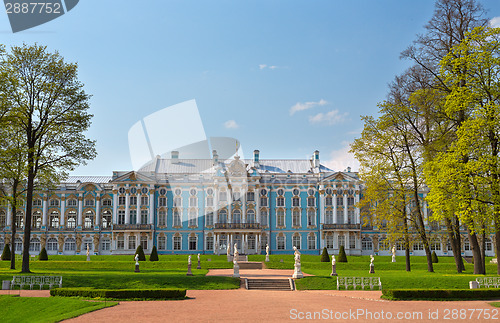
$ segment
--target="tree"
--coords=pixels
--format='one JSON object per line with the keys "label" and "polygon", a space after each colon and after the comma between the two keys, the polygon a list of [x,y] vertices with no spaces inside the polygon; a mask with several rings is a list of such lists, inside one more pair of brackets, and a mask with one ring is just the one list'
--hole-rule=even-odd
{"label": "tree", "polygon": [[47,261],[48,259],[48,257],[45,247],[43,247],[39,255],[39,260],[42,261]]}
{"label": "tree", "polygon": [[320,261],[323,262],[330,262],[330,258],[326,247],[324,247],[322,252]]}
{"label": "tree", "polygon": [[159,261],[158,255],[157,252],[156,246],[153,246],[149,259],[151,261]]}
{"label": "tree", "polygon": [[139,255],[138,256],[138,260],[141,261],[146,261],[145,255],[143,249],[141,245],[139,245],[136,250],[135,254]]}
{"label": "tree", "polygon": [[438,263],[438,259],[437,255],[435,251],[432,251],[432,262],[434,263]]}
{"label": "tree", "polygon": [[14,258],[15,260],[15,257],[11,257],[11,253],[9,248],[9,244],[5,244],[1,257],[1,260],[11,260],[11,258]]}
{"label": "tree", "polygon": [[77,79],[77,63],[66,63],[59,53],[51,53],[43,46],[36,45],[30,46],[25,44],[21,46],[13,46],[10,52],[2,57],[0,61],[0,74],[4,76],[4,81],[1,101],[6,102],[11,106],[8,115],[12,126],[23,134],[26,145],[26,217],[24,233],[22,272],[29,272],[29,249],[31,230],[32,199],[36,180],[43,170],[50,175],[50,181],[56,183],[67,176],[67,172],[95,157],[95,142],[86,138],[84,132],[89,128],[92,115],[87,112],[89,108],[89,96],[83,89],[83,84]]}
{"label": "tree", "polygon": [[347,257],[345,251],[345,249],[343,245],[341,245],[339,249],[339,254],[336,260],[338,262],[343,262],[347,263],[348,262]]}

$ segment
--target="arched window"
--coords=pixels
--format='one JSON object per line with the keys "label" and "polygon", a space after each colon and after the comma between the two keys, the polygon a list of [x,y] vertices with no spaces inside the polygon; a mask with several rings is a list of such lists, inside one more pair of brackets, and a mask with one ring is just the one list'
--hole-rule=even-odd
{"label": "arched window", "polygon": [[165,250],[166,248],[166,238],[165,236],[161,236],[159,237],[158,238],[158,250]]}
{"label": "arched window", "polygon": [[361,243],[362,241],[362,250],[371,251],[373,250],[373,246],[372,239],[367,237],[363,237]]}
{"label": "arched window", "polygon": [[85,212],[84,225],[85,228],[88,229],[93,228],[94,220],[94,216],[92,211],[89,210]]}
{"label": "arched window", "polygon": [[253,209],[249,209],[247,212],[247,223],[251,223],[252,224],[256,222],[255,219],[255,211]]}
{"label": "arched window", "polygon": [[49,238],[47,241],[46,246],[47,244],[47,251],[57,251],[58,249],[58,242],[56,238]]}
{"label": "arched window", "polygon": [[300,222],[300,209],[296,208],[292,210],[292,225],[295,227],[299,227],[301,225]]}
{"label": "arched window", "polygon": [[6,215],[4,211],[0,211],[0,227],[5,227],[6,225]]}
{"label": "arched window", "polygon": [[42,222],[41,216],[41,212],[37,210],[33,212],[32,223],[32,227],[36,228],[40,228],[41,226],[41,220]]}
{"label": "arched window", "polygon": [[221,209],[223,210],[220,210],[218,215],[219,219],[218,218],[218,223],[227,223],[227,211],[225,209]]}
{"label": "arched window", "polygon": [[69,210],[67,214],[67,228],[75,228],[76,226],[76,211],[72,210]]}
{"label": "arched window", "polygon": [[268,224],[268,210],[266,209],[261,209],[261,225],[263,226],[267,226]]}
{"label": "arched window", "polygon": [[49,226],[52,228],[58,228],[59,226],[59,212],[54,210],[54,211],[51,212],[49,219]]}
{"label": "arched window", "polygon": [[102,214],[102,228],[110,228],[111,226],[112,216],[112,212],[109,210],[104,210]]}
{"label": "arched window", "polygon": [[173,211],[173,226],[176,227],[180,227],[181,225],[181,218],[179,210],[176,207]]}
{"label": "arched window", "polygon": [[312,233],[308,235],[308,248],[309,250],[316,249],[316,237],[314,233]]}
{"label": "arched window", "polygon": [[285,214],[283,209],[277,209],[276,213],[277,219],[277,225],[278,227],[282,227],[285,226]]}
{"label": "arched window", "polygon": [[239,223],[237,224],[241,223],[241,211],[239,209],[235,209],[233,212],[233,223]]}
{"label": "arched window", "polygon": [[292,237],[292,245],[296,247],[297,249],[301,249],[301,240],[300,235],[297,234]]}
{"label": "arched window", "polygon": [[325,224],[333,224],[333,210],[331,209],[327,209],[325,213]]}
{"label": "arched window", "polygon": [[22,239],[18,238],[16,238],[14,244],[15,242],[15,250],[16,254],[18,251],[19,253],[22,252],[23,248],[23,243]]}
{"label": "arched window", "polygon": [[64,250],[67,251],[75,251],[76,249],[76,243],[74,238],[67,238],[65,241],[64,246]]}
{"label": "arched window", "polygon": [[308,226],[315,226],[316,224],[316,213],[314,209],[308,209],[307,213],[308,221]]}
{"label": "arched window", "polygon": [[24,228],[24,214],[20,211],[19,210],[16,214],[16,224],[17,228]]}
{"label": "arched window", "polygon": [[29,251],[32,252],[40,252],[40,240],[37,238],[31,238],[30,243]]}

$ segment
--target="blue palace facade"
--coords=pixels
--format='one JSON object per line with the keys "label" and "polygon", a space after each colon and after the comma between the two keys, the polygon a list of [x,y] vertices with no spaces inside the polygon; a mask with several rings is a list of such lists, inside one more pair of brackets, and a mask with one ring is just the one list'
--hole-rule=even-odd
{"label": "blue palace facade", "polygon": [[[257,149],[251,159],[240,159],[237,155],[231,160],[219,160],[216,150],[211,159],[182,159],[178,152],[172,152],[170,158],[157,158],[137,171],[113,172],[113,176],[71,176],[53,190],[36,192],[33,199],[32,228],[30,252],[37,255],[44,246],[49,254],[85,254],[88,248],[91,254],[133,254],[140,243],[147,254],[155,244],[159,254],[225,254],[228,245],[236,244],[241,254],[264,254],[267,243],[271,254],[291,254],[295,245],[304,254],[320,254],[325,246],[330,254],[337,253],[342,244],[349,255],[390,254],[391,247],[383,232],[362,219],[357,203],[362,197],[362,185],[356,172],[334,171],[320,164],[319,152],[315,151],[311,159],[297,160],[262,160]],[[15,217],[18,232],[15,237],[11,237],[11,208],[4,202],[0,207],[0,248],[6,243],[15,243],[16,252],[21,253],[25,213],[21,206]],[[437,228],[432,235],[431,249],[442,255],[452,255],[445,236]],[[424,255],[422,243],[412,244],[412,254]],[[487,255],[492,255],[491,240],[486,241]],[[404,254],[403,245],[396,243],[397,254]],[[469,256],[468,242],[464,240],[464,254]]]}

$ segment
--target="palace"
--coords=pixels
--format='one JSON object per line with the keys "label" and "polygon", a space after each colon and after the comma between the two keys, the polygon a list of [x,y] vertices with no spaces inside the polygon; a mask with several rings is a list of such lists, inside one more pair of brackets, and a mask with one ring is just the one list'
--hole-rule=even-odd
{"label": "palace", "polygon": [[[215,150],[211,159],[182,159],[177,151],[172,152],[170,158],[158,157],[137,171],[114,172],[112,176],[71,176],[53,190],[36,192],[33,199],[32,230],[30,253],[37,255],[44,246],[49,254],[85,254],[88,247],[91,254],[133,254],[140,243],[147,254],[155,244],[159,254],[225,254],[227,247],[236,244],[241,254],[264,254],[267,243],[272,254],[291,254],[295,245],[304,254],[319,254],[325,246],[329,253],[338,253],[339,246],[343,245],[348,255],[390,254],[390,246],[384,232],[364,221],[356,204],[362,197],[362,185],[357,174],[348,168],[344,171],[334,171],[320,164],[319,152],[315,151],[311,159],[297,160],[261,160],[259,151],[255,149],[253,159],[241,159],[237,156],[228,160],[220,160]],[[23,226],[25,213],[21,208],[16,215],[17,234],[13,239],[10,234],[12,225],[10,207],[5,202],[0,207],[0,248],[13,241],[17,253],[22,251]],[[428,210],[424,202],[424,214],[432,236],[431,248],[439,255],[452,255],[444,234],[434,224],[427,221]],[[412,244],[412,255],[424,255],[423,244],[416,242]],[[464,235],[463,255],[471,255],[469,246]],[[493,255],[492,243],[490,239],[486,243],[486,255]],[[401,244],[396,242],[397,254],[405,254]]]}

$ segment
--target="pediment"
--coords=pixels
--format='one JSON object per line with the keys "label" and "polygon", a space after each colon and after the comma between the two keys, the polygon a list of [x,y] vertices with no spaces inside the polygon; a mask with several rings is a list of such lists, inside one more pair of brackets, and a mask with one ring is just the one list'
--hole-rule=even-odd
{"label": "pediment", "polygon": [[238,177],[246,177],[247,175],[247,166],[244,162],[240,160],[239,156],[235,156],[235,158],[229,165],[227,169],[228,174],[231,176]]}
{"label": "pediment", "polygon": [[114,183],[121,182],[119,183],[128,182],[133,182],[150,183],[154,183],[153,179],[143,174],[133,171],[131,171],[117,178],[112,181]]}

